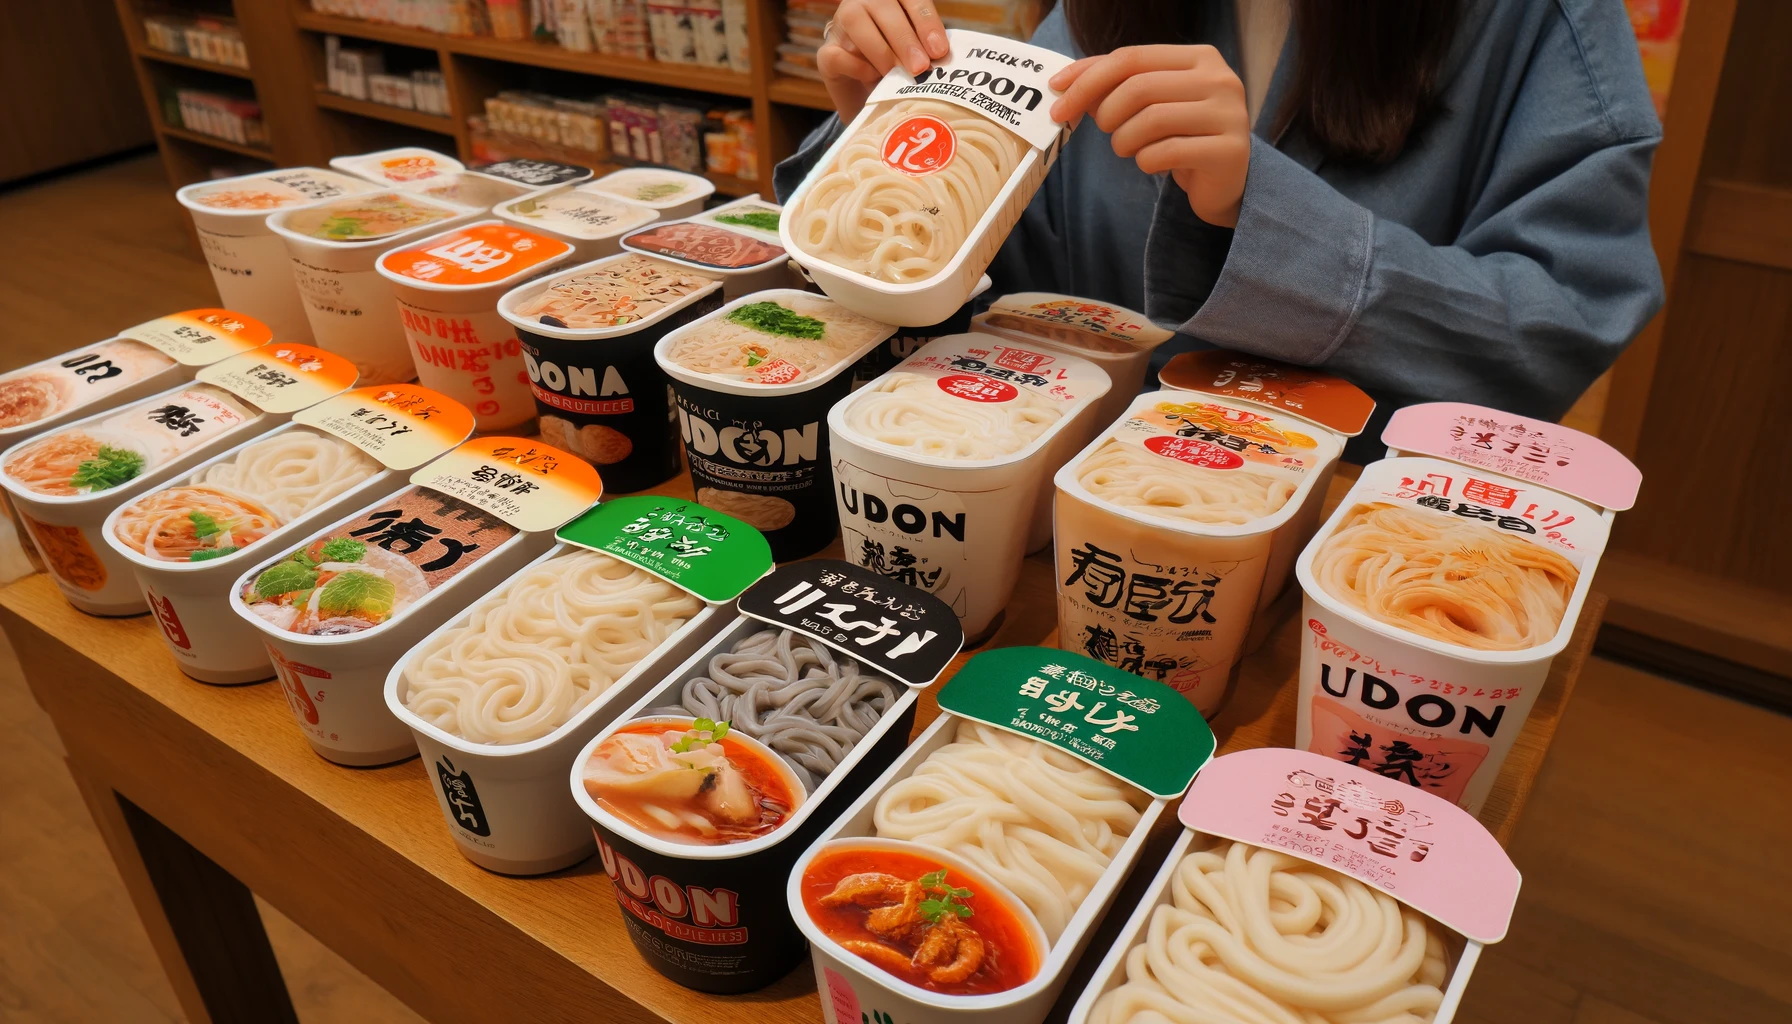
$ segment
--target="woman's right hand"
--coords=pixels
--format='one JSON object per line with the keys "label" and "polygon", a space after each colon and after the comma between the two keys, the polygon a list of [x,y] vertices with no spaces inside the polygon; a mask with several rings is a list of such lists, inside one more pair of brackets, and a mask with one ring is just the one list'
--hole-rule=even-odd
{"label": "woman's right hand", "polygon": [[850,122],[859,112],[873,88],[892,67],[901,66],[912,74],[921,74],[934,60],[947,56],[948,44],[943,23],[929,0],[845,0],[839,6],[817,58],[818,69],[842,122]]}

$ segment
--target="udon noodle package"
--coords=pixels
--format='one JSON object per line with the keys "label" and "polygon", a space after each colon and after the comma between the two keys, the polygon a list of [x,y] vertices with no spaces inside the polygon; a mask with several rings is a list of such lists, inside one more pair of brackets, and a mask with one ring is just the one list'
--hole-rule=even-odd
{"label": "udon noodle package", "polygon": [[974,643],[987,635],[1014,587],[1041,487],[1048,488],[1059,436],[1104,395],[1109,383],[1100,369],[1080,357],[1031,349],[985,335],[968,334],[938,338],[888,373],[839,402],[828,413],[829,436],[844,550],[850,561],[943,598],[954,609]]}
{"label": "udon noodle package", "polygon": [[745,520],[766,535],[776,560],[785,561],[811,554],[830,543],[839,528],[830,484],[828,439],[822,425],[830,408],[848,394],[852,367],[895,329],[849,311],[827,297],[793,289],[776,289],[734,300],[710,315],[666,334],[655,346],[656,362],[671,379],[681,436],[698,501]]}
{"label": "udon noodle package", "polygon": [[1483,947],[1504,938],[1520,885],[1520,875],[1496,840],[1469,814],[1430,794],[1415,794],[1385,777],[1301,751],[1262,747],[1217,758],[1196,780],[1180,808],[1183,833],[1069,1014],[1071,1024],[1261,1024],[1265,1022],[1450,1024]]}
{"label": "udon noodle package", "polygon": [[564,783],[572,754],[726,625],[732,600],[770,567],[769,550],[750,526],[690,502],[650,496],[612,499],[559,530],[560,543],[397,658],[387,677],[384,697],[391,714],[413,733],[452,837],[465,857],[488,870],[523,876],[557,870],[587,857],[596,849],[588,823]]}
{"label": "udon noodle package", "polygon": [[914,78],[898,65],[873,89],[864,108],[808,174],[787,205],[780,229],[784,246],[824,291],[850,308],[884,322],[916,326],[941,322],[962,306],[1047,173],[1069,128],[1049,119],[1055,95],[1047,83],[1073,58],[1006,38],[950,28],[950,55]]}
{"label": "udon noodle package", "polygon": [[804,855],[790,875],[786,899],[809,944],[828,1024],[890,1019],[919,1024],[987,1019],[1030,1024],[1043,1020],[1166,808],[1213,753],[1213,736],[1192,708],[1161,684],[1133,679],[1088,659],[1047,648],[989,650],[972,658],[939,692],[942,714]]}
{"label": "udon noodle package", "polygon": [[1305,597],[1296,747],[1355,764],[1478,812],[1546,680],[1551,663],[1572,636],[1616,510],[1631,507],[1641,478],[1634,466],[1602,441],[1574,430],[1473,405],[1436,403],[1402,408],[1382,434],[1392,453],[1420,452],[1371,463],[1299,558],[1296,571]]}
{"label": "udon noodle package", "polygon": [[917,696],[957,653],[963,637],[950,610],[936,599],[840,561],[804,561],[786,565],[741,595],[741,617],[651,689],[580,752],[571,771],[572,794],[591,821],[625,921],[643,957],[662,974],[698,990],[729,993],[759,989],[787,974],[804,956],[804,941],[772,880],[785,878],[801,853],[901,752],[913,725]]}

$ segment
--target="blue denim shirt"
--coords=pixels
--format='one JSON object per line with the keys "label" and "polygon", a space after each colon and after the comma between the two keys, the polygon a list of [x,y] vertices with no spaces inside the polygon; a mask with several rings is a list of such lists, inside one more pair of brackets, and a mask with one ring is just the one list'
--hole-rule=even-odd
{"label": "blue denim shirt", "polygon": [[[1148,176],[1112,152],[1109,137],[1085,118],[989,269],[993,296],[1023,290],[1066,292],[1137,308],[1180,335],[1155,353],[1154,369],[1176,352],[1213,345],[1328,369],[1364,387],[1381,403],[1376,418],[1348,454],[1357,461],[1377,456],[1380,426],[1395,407],[1448,398],[1556,420],[1612,361],[1662,304],[1662,282],[1647,230],[1650,162],[1660,134],[1630,25],[1620,0],[1477,0],[1469,5],[1442,74],[1444,111],[1389,164],[1365,167],[1330,162],[1300,129],[1267,138],[1273,115],[1259,120],[1237,227],[1230,231],[1200,222],[1169,175]],[[841,129],[831,117],[776,171],[776,193],[786,198]],[[1234,0],[1207,0],[1209,38],[1233,67],[1239,66]],[[1033,43],[1080,58],[1059,10],[1042,22]],[[1274,112],[1291,76],[1292,31],[1263,108]]]}

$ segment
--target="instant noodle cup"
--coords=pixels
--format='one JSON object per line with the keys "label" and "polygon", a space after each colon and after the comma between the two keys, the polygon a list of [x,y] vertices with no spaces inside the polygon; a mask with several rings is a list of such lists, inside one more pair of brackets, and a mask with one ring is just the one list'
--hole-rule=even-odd
{"label": "instant noodle cup", "polygon": [[622,235],[658,219],[658,211],[612,195],[579,189],[541,194],[530,194],[500,204],[494,208],[494,214],[509,223],[535,233],[556,238],[572,246],[574,252],[568,263],[583,263],[620,253]]}
{"label": "instant noodle cup", "polygon": [[[488,871],[519,875],[547,873],[581,861],[596,850],[589,824],[566,786],[567,772],[580,747],[729,624],[735,597],[770,567],[769,549],[749,526],[691,503],[653,495],[608,501],[558,531],[563,542],[422,640],[392,666],[384,687],[387,707],[413,734],[451,835],[463,855]],[[505,686],[502,697],[485,695],[488,686]]]}
{"label": "instant noodle cup", "polygon": [[[1071,1024],[1198,1020],[1200,1007],[1249,1000],[1269,1019],[1371,1019],[1412,1019],[1451,1024],[1484,946],[1504,939],[1522,879],[1499,843],[1472,816],[1431,794],[1415,794],[1396,781],[1304,751],[1270,747],[1237,752],[1214,760],[1197,778],[1179,809],[1183,831],[1069,1013]],[[1324,915],[1283,914],[1282,908],[1322,899],[1336,909]],[[1233,920],[1219,921],[1212,902],[1223,901]],[[1249,886],[1220,884],[1218,875],[1252,880]]]}
{"label": "instant noodle cup", "polygon": [[191,376],[195,370],[148,345],[120,336],[89,344],[0,375],[0,446],[6,446],[74,420],[165,389]]}
{"label": "instant noodle cup", "polygon": [[466,169],[460,161],[439,152],[418,147],[400,147],[365,154],[335,157],[330,162],[331,168],[361,177],[381,187],[413,190],[422,186]]}
{"label": "instant noodle cup", "polygon": [[974,644],[988,635],[1013,590],[1040,490],[1049,482],[1057,438],[1108,390],[1108,379],[1095,365],[1076,356],[1033,350],[985,335],[968,334],[941,338],[929,343],[889,373],[837,403],[828,413],[829,439],[844,550],[849,560],[942,598],[953,608]]}
{"label": "instant noodle cup", "polygon": [[781,209],[754,196],[720,206],[683,220],[663,220],[622,237],[622,248],[656,256],[724,280],[724,298],[731,300],[763,290],[797,284],[789,270],[789,259],[779,239],[777,228]]}
{"label": "instant noodle cup", "polygon": [[406,187],[408,192],[469,207],[488,215],[496,205],[539,192],[509,179],[470,171],[461,171],[419,183],[414,187]]}
{"label": "instant noodle cup", "polygon": [[1194,709],[1161,684],[1135,679],[1077,655],[1033,646],[985,651],[969,660],[939,692],[942,715],[808,848],[790,872],[785,894],[792,916],[808,941],[825,1021],[836,1024],[888,1019],[921,1024],[992,1019],[1030,1024],[1044,1020],[1168,807],[1212,754],[1214,739]]}
{"label": "instant noodle cup", "polygon": [[284,240],[294,281],[302,298],[316,345],[353,361],[364,385],[408,381],[416,376],[398,309],[392,303],[392,287],[376,272],[375,263],[382,253],[476,218],[478,210],[396,189],[390,189],[341,198],[271,215],[267,226]]}
{"label": "instant noodle cup", "polygon": [[[806,945],[780,892],[763,881],[787,877],[800,854],[902,753],[914,722],[916,699],[958,652],[963,636],[950,609],[936,599],[843,562],[819,560],[786,564],[741,595],[741,615],[584,746],[572,764],[570,791],[591,824],[631,936],[647,963],[686,987],[717,993],[751,992],[786,976],[802,960]],[[728,783],[693,792],[690,773],[712,769]],[[755,803],[753,810],[729,794],[738,778]]]}
{"label": "instant noodle cup", "polygon": [[790,199],[779,229],[784,247],[824,291],[849,308],[880,321],[915,326],[939,323],[964,304],[1046,175],[1070,129],[1049,118],[1055,94],[1048,82],[1073,59],[1053,51],[991,35],[949,28],[950,54],[916,77],[895,66],[871,92],[863,109],[812,169]]}
{"label": "instant noodle cup", "polygon": [[1142,391],[1152,352],[1175,335],[1157,326],[1142,314],[1109,303],[1054,293],[1020,293],[1001,296],[973,320],[975,331],[1013,338],[1056,351],[1065,351],[1092,361],[1107,373],[1113,385],[1093,416],[1096,423],[1111,423],[1125,412],[1132,396]]}
{"label": "instant noodle cup", "polygon": [[1303,636],[1295,745],[1394,778],[1478,813],[1550,670],[1574,631],[1616,511],[1631,507],[1641,478],[1634,465],[1600,439],[1558,425],[1464,403],[1428,403],[1398,410],[1382,434],[1394,457],[1370,464],[1296,562],[1306,628]]}
{"label": "instant noodle cup", "polygon": [[390,283],[419,383],[450,396],[473,411],[480,433],[522,428],[536,419],[535,405],[515,332],[497,311],[498,300],[506,291],[563,263],[573,248],[561,240],[518,228],[496,219],[466,224],[386,252],[376,260],[375,270]]}
{"label": "instant noodle cup", "polygon": [[867,319],[818,294],[780,288],[739,298],[701,319],[666,333],[655,346],[656,362],[670,379],[693,485],[699,501],[751,523],[765,535],[778,562],[809,555],[831,543],[839,527],[828,469],[828,438],[822,426],[830,408],[848,394],[852,367],[895,331],[892,326]]}
{"label": "instant noodle cup", "polygon": [[281,341],[311,342],[312,330],[290,268],[285,243],[266,226],[270,213],[373,190],[380,187],[357,176],[319,168],[299,167],[200,182],[179,189],[175,196],[192,217],[202,249],[223,305],[262,320]]}
{"label": "instant noodle cup", "polygon": [[595,172],[589,167],[556,161],[530,158],[512,158],[471,167],[471,171],[512,181],[534,190],[550,191],[568,188],[590,180]]}
{"label": "instant noodle cup", "polygon": [[661,218],[670,220],[689,217],[701,211],[705,202],[715,191],[713,182],[703,176],[662,168],[637,167],[619,170],[578,186],[577,190],[615,196],[656,210]]}
{"label": "instant noodle cup", "polygon": [[679,438],[670,385],[653,356],[654,346],[665,333],[714,311],[722,303],[719,281],[652,257],[627,253],[564,270],[547,280],[521,286],[502,296],[497,311],[515,328],[539,416],[542,439],[599,466],[609,487],[620,492],[643,490],[677,475]]}

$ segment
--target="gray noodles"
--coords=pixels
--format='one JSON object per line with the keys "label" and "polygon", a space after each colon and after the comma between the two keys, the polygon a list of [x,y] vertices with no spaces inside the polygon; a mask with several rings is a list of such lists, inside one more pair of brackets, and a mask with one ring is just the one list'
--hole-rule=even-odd
{"label": "gray noodles", "polygon": [[685,681],[678,706],[655,709],[654,714],[685,714],[720,721],[768,745],[793,765],[809,788],[833,771],[898,698],[900,686],[883,676],[863,669],[858,663],[813,640],[785,630],[765,629],[751,634],[709,660],[708,674]]}

